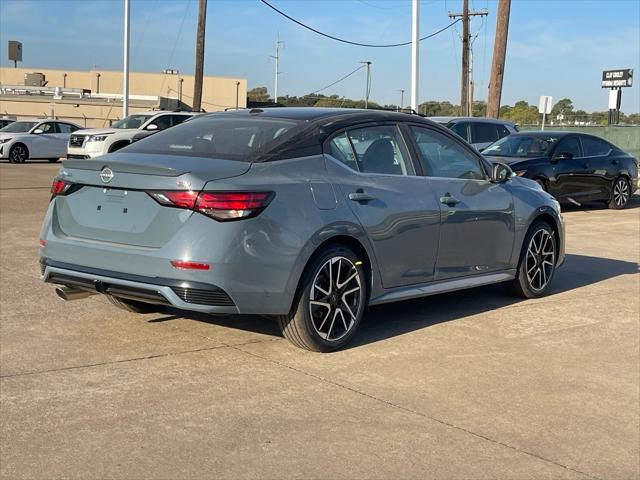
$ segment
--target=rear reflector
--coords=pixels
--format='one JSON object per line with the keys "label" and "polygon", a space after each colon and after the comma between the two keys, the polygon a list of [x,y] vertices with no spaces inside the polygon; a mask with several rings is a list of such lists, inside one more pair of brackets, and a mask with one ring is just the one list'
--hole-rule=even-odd
{"label": "rear reflector", "polygon": [[42,239],[40,239],[39,242],[39,246],[41,247],[45,247],[46,245],[46,241]]}
{"label": "rear reflector", "polygon": [[256,216],[269,205],[274,196],[274,192],[203,192],[199,193],[191,191],[153,191],[147,193],[155,200],[162,205],[172,207],[193,210],[220,221],[228,221],[249,218]]}
{"label": "rear reflector", "polygon": [[200,270],[210,270],[210,265],[206,263],[193,262],[191,261],[172,260],[171,265],[175,268],[179,269]]}

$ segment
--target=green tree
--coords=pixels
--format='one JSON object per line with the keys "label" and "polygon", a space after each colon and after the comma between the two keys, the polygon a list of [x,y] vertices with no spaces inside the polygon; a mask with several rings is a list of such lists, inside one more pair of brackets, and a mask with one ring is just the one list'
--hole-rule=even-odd
{"label": "green tree", "polygon": [[555,103],[552,109],[551,114],[552,118],[554,119],[561,114],[565,116],[573,114],[574,108],[573,103],[569,98],[564,98]]}
{"label": "green tree", "polygon": [[255,102],[267,102],[270,100],[270,96],[267,90],[267,87],[255,87],[247,92],[247,100]]}

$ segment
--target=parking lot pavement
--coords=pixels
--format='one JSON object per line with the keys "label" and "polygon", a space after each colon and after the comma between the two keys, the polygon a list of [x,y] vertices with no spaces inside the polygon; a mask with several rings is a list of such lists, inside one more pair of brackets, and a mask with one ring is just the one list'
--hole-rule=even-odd
{"label": "parking lot pavement", "polygon": [[631,207],[621,212],[594,206],[567,210],[567,262],[558,272],[550,296],[536,300],[516,301],[494,286],[374,308],[369,312],[353,345],[344,351],[321,355],[295,349],[280,337],[273,322],[263,317],[185,317],[178,311],[136,316],[116,309],[97,297],[66,304],[56,299],[52,287],[38,281],[37,249],[40,224],[48,203],[48,185],[58,166],[45,164],[1,165],[0,170],[0,477],[5,478],[407,478],[638,478],[640,474],[640,274],[640,198],[634,197]]}

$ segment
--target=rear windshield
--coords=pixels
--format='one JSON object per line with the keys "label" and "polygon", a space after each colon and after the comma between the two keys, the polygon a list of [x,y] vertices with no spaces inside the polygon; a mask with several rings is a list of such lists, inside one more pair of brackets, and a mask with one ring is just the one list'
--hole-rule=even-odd
{"label": "rear windshield", "polygon": [[245,161],[252,161],[257,157],[270,151],[290,137],[291,132],[300,123],[295,121],[269,118],[239,118],[228,115],[213,116],[207,117],[201,117],[163,131],[143,139],[125,148],[127,152],[183,155]]}
{"label": "rear windshield", "polygon": [[1,132],[20,133],[25,133],[30,131],[37,123],[37,122],[22,121],[18,121],[10,124],[1,129],[0,130]]}

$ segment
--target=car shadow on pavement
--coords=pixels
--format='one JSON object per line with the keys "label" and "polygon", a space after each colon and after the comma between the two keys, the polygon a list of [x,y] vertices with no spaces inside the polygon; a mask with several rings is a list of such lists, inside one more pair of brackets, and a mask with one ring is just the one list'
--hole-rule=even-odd
{"label": "car shadow on pavement", "polygon": [[[391,338],[440,323],[452,321],[505,307],[525,301],[511,296],[505,292],[500,284],[481,287],[377,306],[369,308],[355,337],[346,349],[353,348]],[[605,258],[568,254],[564,265],[557,271],[549,292],[548,299],[559,294],[604,281],[618,276],[638,273],[637,263]],[[168,309],[167,316],[149,320],[150,323],[163,322],[184,318],[219,326],[243,330],[266,335],[281,336],[275,319],[264,316],[232,315],[209,315],[183,312],[178,310]]]}
{"label": "car shadow on pavement", "polygon": [[[586,212],[602,210],[608,210],[609,208],[605,202],[585,202],[580,205],[566,204],[562,204],[562,213],[571,212]],[[624,209],[631,209],[640,208],[640,192],[632,195],[629,199],[627,204]]]}

